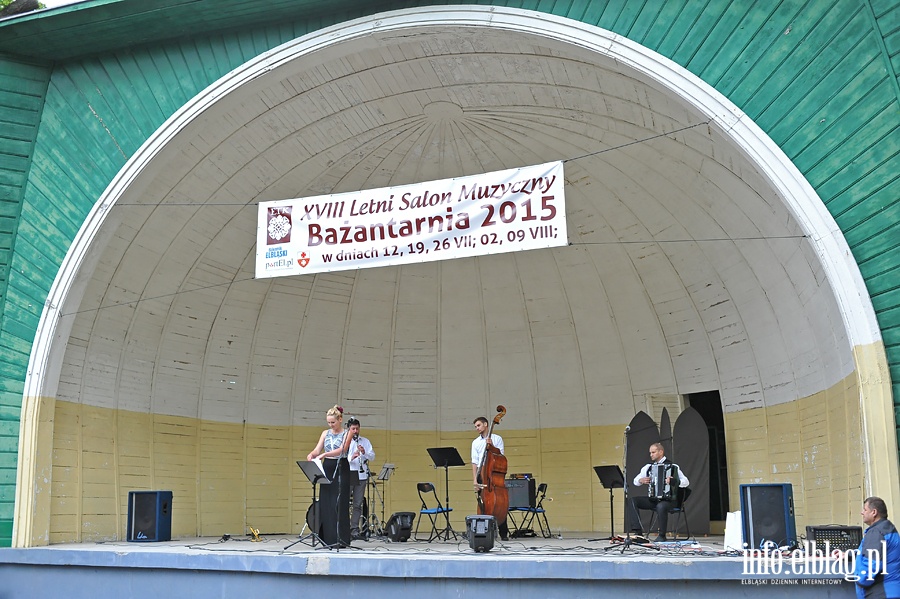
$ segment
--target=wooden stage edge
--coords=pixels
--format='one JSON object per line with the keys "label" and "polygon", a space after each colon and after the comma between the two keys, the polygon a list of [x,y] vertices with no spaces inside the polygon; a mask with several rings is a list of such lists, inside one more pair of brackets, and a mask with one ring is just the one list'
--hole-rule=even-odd
{"label": "wooden stage edge", "polygon": [[535,537],[496,541],[489,551],[476,552],[467,540],[390,542],[385,536],[353,542],[351,548],[333,549],[298,541],[298,536],[261,534],[258,542],[249,537],[181,539],[151,543],[115,542],[64,544],[24,549],[0,548],[0,597],[84,597],[175,596],[230,598],[259,596],[260,584],[266,584],[267,596],[276,596],[280,589],[294,597],[300,584],[306,593],[317,589],[325,593],[336,584],[368,597],[398,597],[401,592],[427,593],[430,599],[455,596],[489,586],[503,585],[497,591],[522,599],[530,597],[592,597],[627,593],[664,591],[667,597],[696,597],[698,593],[715,593],[724,597],[754,597],[769,586],[792,586],[791,595],[815,597],[853,597],[855,586],[839,573],[809,570],[797,573],[785,559],[778,573],[772,568],[749,574],[743,554],[725,550],[723,537],[709,537],[649,546],[612,544],[606,539],[595,539],[596,533],[564,533],[549,538]]}

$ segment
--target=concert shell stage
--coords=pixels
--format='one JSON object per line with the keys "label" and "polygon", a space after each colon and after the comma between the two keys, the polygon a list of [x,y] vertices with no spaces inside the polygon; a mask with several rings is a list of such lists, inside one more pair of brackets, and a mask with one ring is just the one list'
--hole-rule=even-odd
{"label": "concert shell stage", "polygon": [[[625,457],[624,431],[642,413],[654,430],[672,415],[673,460],[682,464],[695,492],[688,514],[695,535],[737,508],[741,485],[790,483],[797,526],[858,523],[862,498],[878,494],[900,513],[896,414],[900,373],[896,140],[898,93],[894,68],[896,8],[836,0],[808,3],[665,2],[508,0],[479,5],[413,0],[362,3],[357,0],[88,0],[69,6],[0,20],[0,99],[0,157],[5,225],[0,228],[0,430],[0,546],[4,596],[254,596],[347,588],[376,596],[408,591],[450,597],[494,587],[526,596],[759,594],[733,557],[703,552],[602,551],[598,530],[622,529],[623,502],[598,484],[593,467],[644,459],[649,437]],[[568,243],[543,249],[266,279],[254,274],[258,204],[441,180],[549,162],[564,161]],[[341,552],[287,546],[300,535],[313,493],[297,463],[313,448],[335,403],[361,419],[378,459],[398,466],[379,503],[381,515],[418,510],[417,483],[435,482],[457,528],[474,507],[470,466],[438,471],[426,451],[455,446],[466,457],[474,419],[503,404],[510,410],[501,428],[511,473],[529,473],[550,488],[553,539],[511,543],[477,555],[463,543],[372,544]],[[127,543],[130,492],[171,492],[171,542]],[[715,462],[702,471],[685,465],[678,420],[713,393]],[[796,584],[793,593],[852,593],[850,585]],[[272,532],[265,543],[238,542],[251,528]]]}

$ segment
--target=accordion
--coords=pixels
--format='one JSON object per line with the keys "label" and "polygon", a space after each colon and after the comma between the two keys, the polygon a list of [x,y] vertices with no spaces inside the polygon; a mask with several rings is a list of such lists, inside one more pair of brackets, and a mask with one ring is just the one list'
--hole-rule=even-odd
{"label": "accordion", "polygon": [[[678,466],[670,463],[663,463],[661,464],[651,464],[649,472],[650,481],[649,486],[649,497],[662,501],[677,501],[678,487]],[[671,485],[667,480],[670,476],[672,478]]]}

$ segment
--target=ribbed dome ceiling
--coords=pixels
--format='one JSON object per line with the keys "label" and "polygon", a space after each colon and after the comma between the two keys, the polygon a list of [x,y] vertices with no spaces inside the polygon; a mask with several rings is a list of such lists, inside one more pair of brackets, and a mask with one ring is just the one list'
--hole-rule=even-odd
{"label": "ribbed dome ceiling", "polygon": [[[325,408],[341,402],[376,429],[467,430],[473,417],[501,403],[516,412],[509,429],[626,423],[651,395],[720,390],[726,410],[781,403],[825,389],[852,370],[852,358],[838,308],[815,253],[776,191],[714,123],[669,91],[606,57],[534,34],[436,25],[430,29],[366,35],[267,66],[252,81],[229,93],[174,137],[118,200],[91,251],[97,265],[78,274],[85,295],[62,312],[75,319],[63,362],[57,398],[87,404],[232,422],[320,425]],[[473,174],[564,159],[569,247],[406,266],[254,280],[256,202],[343,192]]]}

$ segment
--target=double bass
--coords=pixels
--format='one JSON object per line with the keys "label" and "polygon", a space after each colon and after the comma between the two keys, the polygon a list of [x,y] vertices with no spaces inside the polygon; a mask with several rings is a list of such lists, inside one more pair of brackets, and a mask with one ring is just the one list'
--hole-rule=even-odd
{"label": "double bass", "polygon": [[477,493],[478,503],[478,515],[493,515],[498,525],[506,522],[509,504],[508,490],[505,485],[505,479],[508,468],[508,460],[492,442],[491,437],[494,426],[499,424],[506,411],[504,406],[498,404],[497,409],[498,414],[494,417],[488,432],[485,449],[478,472],[478,481],[481,487]]}

